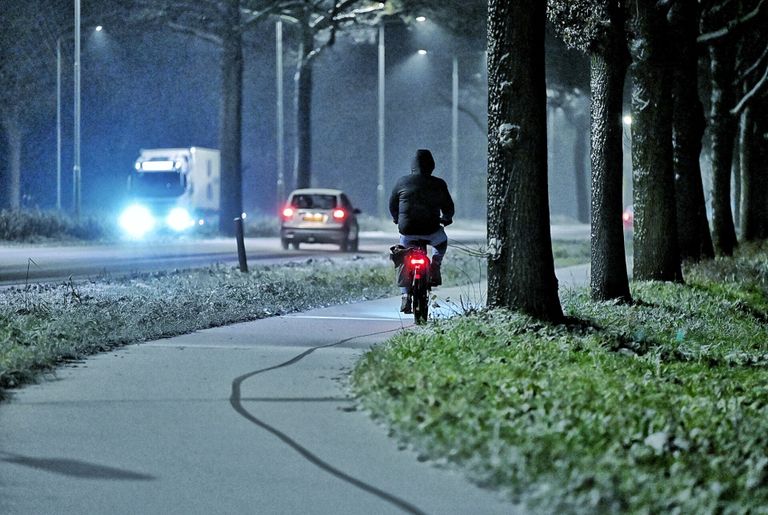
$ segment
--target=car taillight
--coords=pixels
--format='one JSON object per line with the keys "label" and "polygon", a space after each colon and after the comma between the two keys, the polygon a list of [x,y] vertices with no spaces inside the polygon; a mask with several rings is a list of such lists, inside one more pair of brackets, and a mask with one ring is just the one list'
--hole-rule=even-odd
{"label": "car taillight", "polygon": [[289,219],[293,217],[295,213],[295,210],[291,207],[287,207],[283,209],[282,214],[283,218],[285,219]]}
{"label": "car taillight", "polygon": [[342,209],[335,209],[332,214],[333,218],[336,220],[343,220],[346,216],[346,212]]}

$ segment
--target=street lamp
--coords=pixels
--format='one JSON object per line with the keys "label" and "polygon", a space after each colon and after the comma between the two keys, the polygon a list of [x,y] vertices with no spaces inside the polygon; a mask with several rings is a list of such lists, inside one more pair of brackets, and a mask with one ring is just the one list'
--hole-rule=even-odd
{"label": "street lamp", "polygon": [[[381,219],[386,217],[384,184],[385,178],[385,56],[386,52],[385,47],[385,36],[384,31],[385,21],[381,20],[378,29],[378,167],[377,200],[378,215]],[[420,16],[415,19],[419,22],[426,22],[426,17]],[[422,52],[426,55],[426,50],[419,50],[420,55]],[[378,5],[383,9],[384,3]]]}
{"label": "street lamp", "polygon": [[[460,194],[460,190],[458,182],[458,112],[459,90],[459,81],[458,56],[452,55],[452,87],[451,114],[452,118],[451,133],[451,189],[454,200],[457,204]],[[418,54],[423,56],[428,54],[427,49],[419,49]]]}
{"label": "street lamp", "polygon": [[[381,19],[378,28],[378,167],[377,200],[378,216],[383,219],[386,216],[384,183],[385,179],[385,56],[386,52],[385,47],[385,36],[384,32],[385,20]],[[420,23],[427,21],[425,16],[417,16],[416,21]],[[422,49],[417,52],[421,55],[426,55],[427,51]],[[379,8],[384,9],[384,4],[380,3]]]}

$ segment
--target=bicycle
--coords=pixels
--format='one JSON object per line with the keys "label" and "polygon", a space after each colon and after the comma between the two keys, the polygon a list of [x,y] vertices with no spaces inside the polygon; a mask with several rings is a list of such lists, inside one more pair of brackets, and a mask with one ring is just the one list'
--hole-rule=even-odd
{"label": "bicycle", "polygon": [[413,313],[415,324],[420,325],[427,321],[429,312],[429,295],[431,290],[430,261],[427,251],[428,241],[418,240],[409,247],[396,246],[392,247],[393,260],[398,268],[398,286],[406,288],[407,301],[405,313]]}

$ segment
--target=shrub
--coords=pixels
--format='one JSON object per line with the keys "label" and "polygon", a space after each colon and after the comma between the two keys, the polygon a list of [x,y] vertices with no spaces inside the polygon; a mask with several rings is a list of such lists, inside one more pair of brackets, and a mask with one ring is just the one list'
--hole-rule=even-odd
{"label": "shrub", "polygon": [[0,240],[7,241],[30,242],[50,240],[98,240],[113,237],[115,233],[115,229],[112,223],[96,217],[90,216],[76,220],[60,213],[35,210],[31,211],[17,211],[1,210],[0,215]]}

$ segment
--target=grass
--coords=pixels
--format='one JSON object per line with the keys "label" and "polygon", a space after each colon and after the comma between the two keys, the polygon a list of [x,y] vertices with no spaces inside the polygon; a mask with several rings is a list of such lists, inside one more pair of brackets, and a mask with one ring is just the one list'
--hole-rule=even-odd
{"label": "grass", "polygon": [[[2,390],[32,381],[41,373],[50,370],[59,363],[127,344],[183,334],[206,328],[331,305],[397,295],[394,269],[390,261],[382,256],[363,259],[358,257],[330,260],[313,259],[282,265],[252,267],[250,274],[242,274],[235,268],[219,266],[193,271],[177,271],[170,273],[139,274],[123,278],[105,278],[79,283],[40,284],[5,289],[0,296],[0,399]],[[444,265],[443,278],[446,285],[464,284],[470,280],[480,280],[483,267],[476,258],[455,253]]]}
{"label": "grass", "polygon": [[768,327],[767,323],[768,262],[765,247],[746,249],[737,258],[721,259],[686,269],[687,285],[645,282],[633,284],[634,305],[591,302],[585,289],[560,293],[569,323],[553,327],[504,310],[482,312],[399,334],[392,341],[369,352],[353,372],[352,385],[364,407],[391,427],[393,433],[428,459],[459,465],[478,483],[507,491],[514,500],[526,502],[536,513],[768,513]]}
{"label": "grass", "polygon": [[373,263],[369,260],[350,260],[340,267],[336,263],[311,260],[300,264],[258,267],[247,274],[241,274],[234,268],[218,266],[196,271],[138,275],[131,278],[102,280],[77,284],[70,282],[53,285],[37,285],[6,290],[0,298],[0,390],[33,380],[42,371],[49,370],[58,363],[122,345],[186,333],[200,329],[333,304],[379,297],[393,293],[392,277],[382,258]]}
{"label": "grass", "polygon": [[590,242],[583,240],[553,240],[553,255],[556,267],[565,267],[589,262],[590,258]]}

